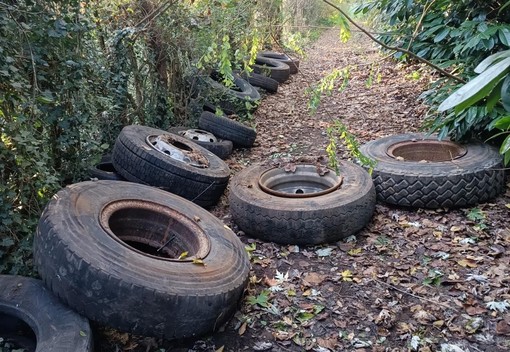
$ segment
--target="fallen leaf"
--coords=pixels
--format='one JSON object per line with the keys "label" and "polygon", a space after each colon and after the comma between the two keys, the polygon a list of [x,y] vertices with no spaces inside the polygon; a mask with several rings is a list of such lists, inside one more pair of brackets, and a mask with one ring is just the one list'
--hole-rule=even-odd
{"label": "fallen leaf", "polygon": [[302,278],[306,285],[306,283],[313,285],[318,285],[322,283],[324,281],[325,277],[324,275],[316,274],[318,273],[310,272],[312,273],[308,273]]}
{"label": "fallen leaf", "polygon": [[464,258],[466,259],[463,259],[456,262],[463,267],[477,268],[477,264],[475,260]]}
{"label": "fallen leaf", "polygon": [[196,258],[198,259],[193,259],[192,263],[196,265],[199,265],[206,266],[206,264],[202,259]]}
{"label": "fallen leaf", "polygon": [[238,332],[239,335],[243,335],[246,331],[247,326],[247,322],[244,322],[239,329]]}
{"label": "fallen leaf", "polygon": [[195,222],[200,222],[201,220],[201,218],[197,216],[193,216],[195,217],[193,218]]}
{"label": "fallen leaf", "polygon": [[510,336],[510,326],[506,321],[502,320],[496,324],[496,333],[499,335],[505,335]]}
{"label": "fallen leaf", "polygon": [[362,248],[354,248],[348,251],[348,253],[349,255],[354,256],[360,256],[362,252]]}

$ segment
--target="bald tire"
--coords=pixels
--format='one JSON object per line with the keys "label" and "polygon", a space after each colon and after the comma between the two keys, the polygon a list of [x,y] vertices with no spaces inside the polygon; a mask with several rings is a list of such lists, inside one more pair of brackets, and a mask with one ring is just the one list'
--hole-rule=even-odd
{"label": "bald tire", "polygon": [[[42,281],[27,277],[4,275],[0,275],[0,333],[4,341],[15,344],[20,351],[33,351],[35,346],[35,352],[88,352],[93,350],[92,330],[87,319],[79,315],[68,307],[64,305],[44,286]],[[34,341],[26,336],[28,332],[24,330],[28,327],[35,333]]]}
{"label": "bald tire", "polygon": [[[234,313],[247,283],[249,271],[249,260],[242,244],[235,234],[218,219],[204,209],[178,196],[150,187],[128,182],[104,181],[89,181],[68,186],[57,193],[45,207],[39,222],[34,241],[34,262],[47,287],[66,304],[90,319],[121,330],[143,335],[174,339],[202,335],[220,328]],[[178,259],[180,249],[171,258],[156,257],[123,241],[122,236],[135,241],[132,237],[142,237],[155,242],[154,247],[176,250],[177,243],[186,243],[180,247],[189,247],[188,257],[200,252],[193,247],[208,248],[201,259],[205,265],[195,264],[189,258]],[[128,208],[118,210],[106,216],[103,210],[107,205],[128,204]],[[165,230],[170,230],[172,234],[181,233],[173,242],[166,241]],[[194,236],[200,232],[208,240],[203,244]],[[99,221],[103,216],[110,229],[103,227]],[[148,211],[142,204],[156,210]]]}
{"label": "bald tire", "polygon": [[[185,138],[165,131],[143,126],[131,125],[123,128],[115,143],[112,154],[112,161],[115,168],[120,175],[129,181],[144,184],[163,189],[206,207],[216,204],[226,188],[230,175],[230,171],[226,163],[208,150]],[[202,154],[208,160],[209,166],[204,168],[196,167],[174,159],[151,147],[145,138],[150,136],[171,135],[175,140],[196,153]]]}
{"label": "bald tire", "polygon": [[435,209],[444,208],[462,207],[485,202],[502,193],[505,187],[501,156],[495,148],[482,143],[474,143],[462,145],[467,149],[467,154],[451,161],[443,162],[429,162],[423,163],[411,161],[401,161],[391,157],[387,153],[389,147],[396,143],[415,140],[437,140],[436,137],[419,134],[402,134],[382,138],[369,142],[361,147],[362,153],[377,162],[372,174],[378,199],[389,204],[410,207]]}
{"label": "bald tire", "polygon": [[263,240],[284,244],[310,245],[323,243],[334,242],[354,234],[361,230],[370,220],[375,208],[375,190],[370,176],[363,168],[348,162],[342,162],[340,166],[340,174],[344,178],[340,188],[328,194],[307,198],[285,198],[269,194],[260,189],[259,182],[260,177],[269,167],[255,165],[245,169],[233,177],[230,186],[229,200],[232,217],[235,223],[249,236]]}

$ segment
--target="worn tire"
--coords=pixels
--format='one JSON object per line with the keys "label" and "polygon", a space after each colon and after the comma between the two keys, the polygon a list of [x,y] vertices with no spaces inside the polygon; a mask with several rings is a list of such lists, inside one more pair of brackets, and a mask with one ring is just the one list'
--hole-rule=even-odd
{"label": "worn tire", "polygon": [[296,58],[293,58],[283,53],[281,53],[270,51],[263,51],[258,53],[258,56],[270,58],[278,60],[288,65],[290,69],[290,74],[294,74],[298,73],[300,61]]}
{"label": "worn tire", "polygon": [[67,352],[71,351],[82,352],[93,351],[92,332],[88,321],[58,301],[44,285],[42,281],[26,277],[16,276],[0,275],[0,336],[6,341],[12,341],[24,350],[34,350],[38,352]]}
{"label": "worn tire", "polygon": [[[124,127],[115,143],[112,155],[112,161],[117,172],[129,181],[145,184],[160,188],[183,197],[205,207],[215,205],[226,188],[230,174],[228,166],[216,155],[185,138],[157,129],[135,125]],[[150,146],[145,139],[150,135],[169,135],[179,143],[194,152],[202,155],[207,159],[209,166],[205,168],[194,167],[186,163],[171,158]]]}
{"label": "worn tire", "polygon": [[122,181],[126,180],[122,176],[118,174],[114,167],[112,162],[111,161],[102,161],[93,167],[89,169],[89,175],[91,178],[95,178],[99,180],[113,180]]}
{"label": "worn tire", "polygon": [[[195,140],[191,140],[195,143],[203,147],[222,159],[227,159],[232,153],[233,149],[233,145],[232,141],[224,139],[219,139],[215,142],[211,142]],[[169,127],[169,132],[182,136],[181,132],[188,130],[188,128],[184,127]]]}
{"label": "worn tire", "polygon": [[377,161],[372,174],[378,199],[386,203],[403,206],[434,209],[439,208],[461,207],[475,204],[489,200],[495,197],[504,190],[504,172],[501,165],[502,160],[496,149],[485,144],[479,143],[466,144],[467,154],[453,161],[424,163],[412,161],[399,161],[386,154],[389,147],[400,142],[416,140],[438,140],[433,136],[428,137],[422,134],[402,134],[382,138],[369,142],[361,147],[362,154]]}
{"label": "worn tire", "polygon": [[257,56],[255,63],[253,66],[253,70],[255,73],[262,74],[266,75],[279,82],[279,83],[283,83],[289,79],[290,73],[290,69],[288,65],[278,60],[261,56]]}
{"label": "worn tire", "polygon": [[266,76],[256,73],[253,72],[249,73],[241,73],[242,78],[248,81],[253,86],[261,88],[265,90],[269,93],[277,93],[279,85],[278,81]]}
{"label": "worn tire", "polygon": [[230,140],[237,146],[246,147],[252,147],[256,138],[256,130],[241,123],[224,116],[218,116],[213,113],[205,111],[201,115],[199,121],[199,127],[204,130],[211,132],[218,137]]}
{"label": "worn tire", "polygon": [[[34,261],[39,272],[48,287],[69,306],[92,320],[122,330],[144,335],[173,339],[201,335],[217,329],[232,316],[247,283],[249,272],[249,260],[242,244],[235,234],[218,219],[202,208],[182,198],[154,188],[128,182],[102,181],[89,181],[68,186],[57,193],[47,205],[40,219],[34,241]],[[188,251],[188,257],[179,260],[179,254]],[[202,260],[205,265],[195,264],[191,259]],[[157,257],[158,249],[164,248]]]}
{"label": "worn tire", "polygon": [[286,198],[277,196],[264,192],[259,185],[259,178],[269,167],[255,165],[245,169],[233,177],[230,186],[230,210],[234,221],[244,232],[253,237],[268,241],[286,244],[308,245],[338,241],[340,239],[354,234],[361,230],[370,220],[375,208],[375,190],[370,176],[363,168],[348,162],[342,162],[340,168],[343,182],[340,188],[328,194],[307,198]]}

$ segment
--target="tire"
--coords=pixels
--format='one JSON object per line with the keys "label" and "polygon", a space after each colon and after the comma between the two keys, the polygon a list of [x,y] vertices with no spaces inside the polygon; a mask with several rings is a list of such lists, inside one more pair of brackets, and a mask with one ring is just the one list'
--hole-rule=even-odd
{"label": "tire", "polygon": [[362,229],[370,220],[375,208],[375,190],[369,174],[363,168],[351,163],[343,162],[341,166],[341,173],[343,180],[341,187],[330,193],[307,198],[286,198],[267,193],[260,186],[259,181],[262,174],[267,171],[267,167],[254,165],[245,169],[233,177],[230,186],[230,209],[234,222],[248,235],[262,240],[285,244],[311,245],[315,244],[333,242],[356,233]]}
{"label": "tire", "polygon": [[300,61],[296,58],[293,58],[283,53],[281,53],[270,51],[263,51],[258,53],[258,56],[275,59],[280,61],[288,65],[290,70],[290,74],[294,74],[298,73]]}
{"label": "tire", "polygon": [[67,352],[71,351],[82,352],[93,351],[92,332],[87,320],[59,302],[43,285],[42,281],[26,277],[16,276],[0,275],[0,332],[3,339],[21,350],[27,350],[39,352]]}
{"label": "tire", "polygon": [[210,89],[206,94],[208,99],[212,100],[222,109],[226,111],[234,112],[239,115],[249,113],[255,110],[261,98],[259,92],[248,82],[235,73],[234,78],[234,83],[238,90],[228,88],[217,80],[211,77],[207,77],[206,81],[210,88]]}
{"label": "tire", "polygon": [[236,145],[242,147],[252,147],[256,138],[256,130],[241,123],[224,116],[218,116],[213,113],[205,111],[201,115],[199,121],[199,127],[204,130],[208,131],[221,138],[231,140]]}
{"label": "tire", "polygon": [[[117,172],[129,181],[145,184],[160,188],[183,197],[205,207],[215,205],[226,188],[230,174],[228,166],[219,158],[211,152],[184,138],[171,133],[148,127],[133,125],[124,127],[115,143],[112,155],[112,161]],[[173,139],[177,144],[206,160],[208,167],[196,167],[184,162],[174,159],[152,147],[147,141],[148,136],[160,136]]]}
{"label": "tire", "polygon": [[111,161],[102,161],[94,167],[89,169],[89,176],[96,179],[101,180],[111,180],[124,181],[125,179],[120,175],[116,171]]}
{"label": "tire", "polygon": [[437,141],[436,137],[419,134],[403,134],[387,137],[372,141],[362,146],[361,150],[363,154],[377,162],[372,174],[376,189],[378,200],[388,203],[401,206],[436,209],[441,208],[463,207],[487,201],[495,197],[504,190],[504,172],[501,165],[502,160],[496,149],[485,144],[477,143],[463,145],[467,153],[452,161],[434,161],[428,162],[402,161],[388,155],[388,150],[397,143],[422,141]]}
{"label": "tire", "polygon": [[[242,244],[235,234],[218,219],[200,207],[175,195],[147,186],[126,182],[104,181],[88,181],[68,186],[57,193],[43,211],[34,241],[34,261],[39,272],[48,287],[67,304],[90,319],[121,330],[143,335],[174,339],[201,335],[217,329],[230,318],[235,311],[248,280],[249,260]],[[188,257],[178,258],[184,251],[188,251]],[[193,263],[192,259],[202,261],[205,265]],[[169,230],[173,236],[168,239]],[[165,248],[160,252],[156,248]]]}
{"label": "tire", "polygon": [[283,83],[289,79],[290,73],[290,69],[288,65],[278,60],[260,56],[257,56],[253,69],[254,73],[263,74],[272,78],[280,83]]}
{"label": "tire", "polygon": [[279,84],[278,81],[266,76],[257,73],[252,72],[252,73],[241,73],[242,78],[248,81],[253,86],[261,88],[265,90],[269,93],[277,93]]}
{"label": "tire", "polygon": [[[214,154],[222,159],[227,159],[232,153],[233,149],[233,145],[232,141],[224,139],[219,139],[215,142],[210,142],[195,140],[191,140],[195,143],[208,150]],[[188,130],[188,128],[182,127],[173,127],[169,129],[169,132],[182,136],[181,132]]]}

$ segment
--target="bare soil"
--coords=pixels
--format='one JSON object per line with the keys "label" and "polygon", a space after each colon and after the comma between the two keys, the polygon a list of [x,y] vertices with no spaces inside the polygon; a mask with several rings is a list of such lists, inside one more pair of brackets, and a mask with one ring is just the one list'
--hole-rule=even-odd
{"label": "bare soil", "polygon": [[[238,311],[228,324],[212,335],[185,341],[161,341],[99,328],[97,351],[318,351],[508,351],[510,347],[510,230],[509,226],[510,188],[509,183],[505,193],[491,202],[468,209],[415,210],[377,204],[374,217],[367,227],[355,236],[339,242],[315,247],[284,246],[250,239],[231,222],[226,194],[211,211],[235,231],[246,245],[252,248],[252,268],[250,282]],[[341,120],[361,143],[392,134],[419,131],[427,108],[417,100],[434,76],[419,66],[403,66],[381,55],[368,39],[357,33],[348,43],[341,43],[335,31],[327,31],[308,51],[300,66],[300,72],[280,87],[277,94],[266,96],[254,116],[258,135],[255,148],[236,150],[228,161],[233,174],[251,164],[282,158],[316,157],[324,155],[328,140],[325,130],[337,119]],[[316,114],[310,114],[306,89],[336,68],[348,68],[350,72],[347,87],[339,91],[340,81],[330,96],[324,97]],[[348,158],[348,153],[340,146],[339,157]]]}

